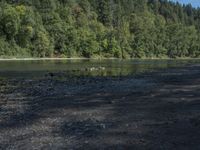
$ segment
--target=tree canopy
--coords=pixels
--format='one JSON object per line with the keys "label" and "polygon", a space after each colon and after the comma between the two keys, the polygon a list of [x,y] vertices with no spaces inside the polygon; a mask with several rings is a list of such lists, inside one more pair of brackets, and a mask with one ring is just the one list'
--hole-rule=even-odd
{"label": "tree canopy", "polygon": [[106,57],[129,58],[141,58],[168,57],[172,58],[181,57],[200,57],[200,8],[193,8],[190,4],[184,5],[166,0],[1,0],[0,5],[0,57],[7,56],[32,57],[85,57],[89,58],[94,57]]}

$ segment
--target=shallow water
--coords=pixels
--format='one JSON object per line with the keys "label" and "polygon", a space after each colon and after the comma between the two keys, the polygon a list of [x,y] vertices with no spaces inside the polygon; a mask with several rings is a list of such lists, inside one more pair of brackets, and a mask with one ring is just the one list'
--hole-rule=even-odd
{"label": "shallow water", "polygon": [[195,59],[173,60],[96,60],[90,59],[92,60],[27,60],[5,61],[0,61],[0,77],[35,77],[42,76],[49,72],[64,72],[70,75],[75,76],[121,76],[134,75],[140,73],[152,71],[159,69],[171,68],[172,67],[177,67],[190,64],[196,64],[200,63],[200,59]]}

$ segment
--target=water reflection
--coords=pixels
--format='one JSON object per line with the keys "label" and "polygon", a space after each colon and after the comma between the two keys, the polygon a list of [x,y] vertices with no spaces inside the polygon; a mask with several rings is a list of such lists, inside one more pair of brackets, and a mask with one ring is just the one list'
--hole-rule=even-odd
{"label": "water reflection", "polygon": [[64,72],[69,74],[70,75],[83,76],[81,75],[88,76],[121,76],[132,75],[148,71],[152,71],[156,69],[175,67],[189,64],[193,64],[200,63],[200,59],[176,60],[92,60],[94,59],[88,60],[80,60],[76,59],[78,60],[43,60],[17,61],[0,61],[0,76],[5,77],[29,77],[31,76],[36,77],[44,75],[47,72]]}

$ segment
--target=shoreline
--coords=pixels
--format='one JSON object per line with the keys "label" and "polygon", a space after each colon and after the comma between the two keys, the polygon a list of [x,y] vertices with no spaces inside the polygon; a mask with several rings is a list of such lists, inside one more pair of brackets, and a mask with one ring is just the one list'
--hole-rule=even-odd
{"label": "shoreline", "polygon": [[200,58],[131,58],[127,59],[117,58],[77,58],[79,57],[75,58],[77,57],[73,58],[59,58],[53,57],[55,58],[0,58],[0,61],[33,61],[48,60],[196,60],[200,59]]}
{"label": "shoreline", "polygon": [[31,61],[34,60],[32,61],[45,60],[120,60],[122,59],[114,58],[58,58],[54,57],[56,58],[0,58],[0,61]]}

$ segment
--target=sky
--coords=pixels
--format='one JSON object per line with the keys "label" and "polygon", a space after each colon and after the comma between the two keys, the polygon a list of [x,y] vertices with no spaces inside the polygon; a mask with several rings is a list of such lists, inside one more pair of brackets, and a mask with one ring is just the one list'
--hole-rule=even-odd
{"label": "sky", "polygon": [[200,0],[171,0],[173,1],[177,1],[183,4],[187,4],[191,3],[194,7],[200,7]]}

